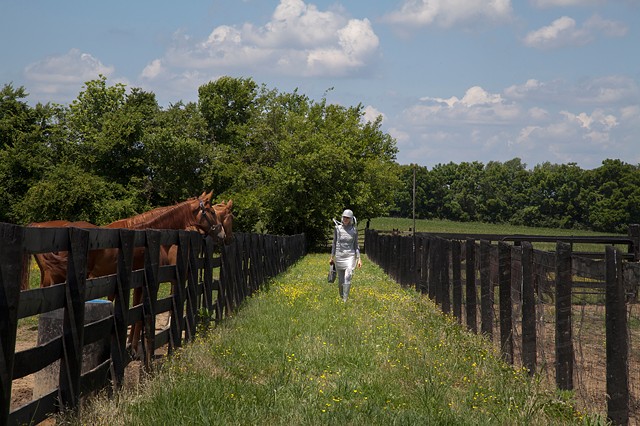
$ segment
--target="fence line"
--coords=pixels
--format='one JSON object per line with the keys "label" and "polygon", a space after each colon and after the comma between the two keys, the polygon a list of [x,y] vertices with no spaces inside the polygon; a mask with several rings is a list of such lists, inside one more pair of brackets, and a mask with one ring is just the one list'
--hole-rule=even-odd
{"label": "fence line", "polygon": [[[122,385],[126,366],[133,360],[126,341],[127,329],[142,320],[142,359],[145,370],[151,371],[156,349],[166,346],[169,354],[185,342],[194,339],[199,325],[211,318],[217,322],[234,312],[244,300],[274,276],[282,272],[306,253],[305,235],[285,236],[236,233],[234,243],[221,248],[219,256],[215,254],[217,247],[210,238],[204,239],[196,232],[168,230],[153,230],[54,228],[27,228],[0,222],[0,426],[11,424],[38,423],[62,409],[78,410],[81,396],[112,384],[116,389]],[[56,252],[68,251],[67,283],[20,292],[25,254]],[[62,336],[23,351],[15,352],[19,320],[60,309],[65,310]],[[11,411],[12,381],[38,372],[60,359],[60,381],[56,389]],[[111,276],[87,279],[86,274],[89,250],[114,249],[118,250],[117,273]],[[105,319],[84,325],[85,302],[106,297],[113,298],[113,313]],[[84,345],[107,339],[109,349],[106,358],[89,372],[82,373]],[[159,265],[160,246],[178,245],[177,265]],[[169,312],[171,319],[169,327],[156,333],[156,315]],[[144,269],[132,271],[134,251],[142,249],[145,253]],[[172,295],[158,299],[159,284],[172,280]],[[136,287],[142,290],[142,304],[131,307],[131,293]],[[219,278],[214,279],[213,272],[216,268],[220,271]]]}
{"label": "fence line", "polygon": [[[485,239],[481,236],[447,235],[449,239],[423,233],[412,236],[389,235],[366,229],[366,254],[402,286],[412,287],[433,299],[443,312],[452,314],[472,332],[483,334],[496,345],[505,361],[526,368],[530,374],[539,374],[561,389],[573,390],[583,405],[603,411],[614,424],[628,424],[630,418],[637,420],[640,397],[640,356],[631,349],[634,342],[640,335],[637,324],[640,318],[635,313],[637,290],[640,283],[640,266],[632,255],[637,252],[637,241],[625,237],[612,240],[610,244],[631,244],[626,253],[608,244],[602,253],[573,253],[571,244],[558,237],[555,252],[536,251],[530,242],[522,238],[502,239],[495,236]],[[606,243],[606,237],[596,237],[600,243]]]}

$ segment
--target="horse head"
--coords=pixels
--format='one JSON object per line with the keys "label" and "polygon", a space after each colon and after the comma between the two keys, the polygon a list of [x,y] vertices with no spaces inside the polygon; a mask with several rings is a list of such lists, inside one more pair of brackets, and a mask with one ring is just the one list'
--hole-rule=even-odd
{"label": "horse head", "polygon": [[211,204],[212,192],[208,193],[203,192],[200,196],[193,201],[198,204],[194,210],[196,225],[203,234],[211,236],[216,241],[225,241],[226,235],[222,221],[220,221],[217,214]]}
{"label": "horse head", "polygon": [[220,203],[213,206],[215,212],[218,220],[222,225],[224,230],[225,236],[223,239],[224,244],[226,245],[230,244],[233,240],[233,221],[234,217],[231,210],[234,201],[230,200],[225,203]]}

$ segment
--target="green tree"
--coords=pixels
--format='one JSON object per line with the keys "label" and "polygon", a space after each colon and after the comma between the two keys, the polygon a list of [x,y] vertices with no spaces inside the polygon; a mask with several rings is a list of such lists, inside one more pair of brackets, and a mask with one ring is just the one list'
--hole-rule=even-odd
{"label": "green tree", "polygon": [[247,124],[254,114],[254,105],[256,101],[258,86],[251,78],[236,78],[225,76],[199,87],[198,93],[199,108],[207,124],[211,139],[219,144],[226,145],[235,150],[242,150],[246,142],[249,131]]}
{"label": "green tree", "polygon": [[602,166],[591,171],[589,175],[594,189],[595,201],[589,212],[589,221],[592,228],[596,230],[611,232],[626,232],[630,223],[640,223],[640,171],[638,167],[625,163],[620,160],[608,159],[602,162]]}
{"label": "green tree", "polygon": [[481,185],[484,179],[485,172],[483,168],[483,164],[479,162],[463,162],[455,167],[454,178],[449,187],[450,190],[449,195],[450,203],[460,209],[457,220],[468,221],[473,221],[478,220],[481,200]]}
{"label": "green tree", "polygon": [[212,158],[204,178],[216,191],[221,199],[233,198],[236,221],[241,229],[283,234],[305,232],[312,245],[324,243],[331,224],[330,218],[340,214],[344,207],[352,208],[361,220],[387,213],[397,181],[395,169],[395,141],[380,130],[381,118],[371,123],[363,120],[363,106],[347,108],[326,103],[325,98],[316,103],[297,91],[282,93],[264,86],[258,87],[252,80],[224,77],[199,88],[199,108],[207,124],[212,147]]}
{"label": "green tree", "polygon": [[527,204],[526,196],[525,196],[528,186],[529,174],[526,169],[526,166],[518,157],[503,163],[499,162],[489,162],[485,167],[480,185],[482,194],[479,200],[479,204],[481,204],[481,211],[476,220],[498,223],[505,223],[511,220],[513,215]]}
{"label": "green tree", "polygon": [[435,212],[435,218],[454,220],[463,220],[465,214],[458,200],[454,189],[457,177],[458,165],[452,162],[445,164],[438,164],[432,168],[430,173],[434,182],[432,195],[430,197],[433,201],[432,207]]}
{"label": "green tree", "polygon": [[57,122],[63,120],[64,110],[58,106],[37,104],[34,108],[30,107],[25,100],[28,95],[23,87],[15,89],[10,85],[5,85],[2,90],[0,101],[0,139],[2,143],[0,147],[0,190],[3,195],[3,201],[0,205],[0,221],[24,223],[24,219],[21,210],[14,208],[30,187],[40,180],[45,173],[57,160],[57,151],[64,137]]}
{"label": "green tree", "polygon": [[134,89],[127,96],[125,85],[119,84],[108,86],[104,76],[102,78],[85,83],[85,89],[71,105],[68,119],[72,142],[78,146],[80,164],[85,164],[85,170],[124,187],[130,186],[139,189],[144,182],[145,176],[145,148],[142,142],[146,129],[153,124],[159,109],[153,94]]}
{"label": "green tree", "polygon": [[24,134],[30,132],[33,122],[30,106],[24,100],[28,95],[24,87],[14,88],[12,84],[5,84],[0,92],[0,147],[4,148],[13,146],[15,142],[22,138]]}
{"label": "green tree", "polygon": [[60,163],[48,171],[44,177],[29,189],[21,200],[15,205],[15,209],[23,213],[21,218],[24,223],[62,219],[72,221],[88,221],[99,225],[106,224],[118,218],[127,217],[136,213],[140,206],[137,198],[116,183],[109,182],[102,178],[86,171],[78,165],[67,163]]}
{"label": "green tree", "polygon": [[283,93],[263,87],[253,101],[253,115],[247,119],[247,125],[251,130],[243,144],[242,152],[227,151],[225,170],[234,172],[233,185],[224,192],[241,200],[238,214],[241,224],[272,233],[285,234],[305,232],[312,246],[324,243],[331,225],[330,218],[338,216],[345,207],[353,208],[361,221],[387,212],[398,180],[393,170],[396,150],[394,140],[380,130],[381,119],[367,123],[363,118],[363,106],[349,108],[328,104],[325,99],[315,103],[297,92]]}
{"label": "green tree", "polygon": [[528,191],[522,191],[529,198],[528,207],[521,207],[512,218],[512,223],[536,226],[566,228],[583,227],[586,220],[586,209],[588,205],[589,189],[585,180],[584,171],[574,163],[564,165],[552,164],[547,162],[536,166],[530,174]]}
{"label": "green tree", "polygon": [[204,180],[213,161],[213,149],[206,141],[206,128],[205,123],[195,103],[184,104],[180,102],[164,110],[151,113],[155,117],[153,126],[148,126],[142,137],[142,143],[144,147],[144,182],[141,186],[147,199],[148,204],[154,206],[172,204],[198,194],[206,190]]}

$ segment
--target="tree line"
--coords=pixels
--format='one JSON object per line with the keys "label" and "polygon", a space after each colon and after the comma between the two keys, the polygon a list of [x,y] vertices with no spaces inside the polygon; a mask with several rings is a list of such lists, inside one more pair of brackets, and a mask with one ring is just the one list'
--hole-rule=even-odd
{"label": "tree line", "polygon": [[556,228],[581,229],[609,232],[626,233],[629,224],[640,223],[640,167],[615,159],[605,159],[599,168],[583,170],[574,163],[560,164],[542,163],[529,170],[518,157],[505,162],[471,162],[440,164],[430,169],[417,166],[400,166],[403,191],[397,192],[391,214],[403,217],[411,217],[413,213],[413,185],[415,172],[416,201],[415,212],[417,218],[428,219],[436,218],[457,221],[473,221]]}
{"label": "tree line", "polygon": [[342,106],[328,103],[325,98],[315,102],[297,91],[285,93],[259,85],[249,78],[223,77],[198,87],[198,102],[179,102],[160,108],[153,93],[119,84],[109,85],[104,75],[84,85],[77,98],[65,106],[52,103],[28,105],[26,88],[5,84],[0,95],[0,191],[4,196],[0,208],[0,221],[22,224],[57,219],[82,220],[101,225],[160,206],[169,205],[212,189],[217,201],[234,199],[235,229],[247,232],[264,232],[287,235],[305,232],[312,245],[323,243],[332,223],[330,219],[339,215],[344,208],[351,208],[363,219],[387,214],[398,184],[395,139],[381,131],[381,117],[372,122],[364,120],[364,106]]}
{"label": "tree line", "polygon": [[413,212],[413,176],[416,172],[416,217],[625,232],[627,224],[640,222],[640,170],[619,160],[605,160],[598,169],[582,170],[575,164],[560,165],[545,163],[530,170],[517,158],[506,162],[439,164],[431,168],[396,163],[396,140],[381,130],[382,116],[373,121],[364,120],[364,107],[330,104],[324,97],[316,102],[296,90],[286,93],[257,84],[250,78],[222,77],[198,87],[197,102],[177,102],[166,107],[159,106],[154,93],[118,84],[109,85],[104,75],[85,83],[80,93],[68,106],[51,103],[29,106],[26,88],[5,84],[0,94],[0,190],[4,196],[0,208],[0,221],[22,224],[58,219],[83,220],[100,225],[213,190],[217,201],[234,198],[235,229],[247,232],[264,232],[287,235],[304,232],[312,246],[324,244],[332,226],[331,217],[337,217],[344,208],[352,208],[360,221],[386,215],[411,217]]}

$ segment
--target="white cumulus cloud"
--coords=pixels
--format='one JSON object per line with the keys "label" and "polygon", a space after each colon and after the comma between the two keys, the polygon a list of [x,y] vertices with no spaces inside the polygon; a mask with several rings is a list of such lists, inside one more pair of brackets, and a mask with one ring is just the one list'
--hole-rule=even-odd
{"label": "white cumulus cloud", "polygon": [[377,52],[379,41],[369,20],[348,18],[340,9],[321,11],[316,6],[300,0],[281,0],[268,22],[261,26],[248,23],[238,26],[222,25],[214,28],[206,39],[198,40],[181,33],[175,33],[172,45],[162,58],[151,61],[145,72],[146,78],[162,78],[160,74],[153,74],[155,61],[161,60],[165,67],[164,73],[180,74],[180,70],[198,70],[203,73],[227,73],[239,70],[248,73],[259,71],[284,76],[328,77],[347,76],[363,72],[371,63]]}
{"label": "white cumulus cloud", "polygon": [[523,41],[526,46],[538,49],[551,49],[572,46],[582,46],[590,43],[600,35],[608,37],[619,37],[623,36],[627,33],[628,29],[624,23],[604,19],[595,14],[586,21],[582,26],[578,26],[577,22],[572,18],[567,16],[563,16],[555,20],[549,25],[530,32],[525,37]]}
{"label": "white cumulus cloud", "polygon": [[499,94],[491,94],[478,85],[468,89],[460,100],[456,95],[446,99],[426,97],[419,99],[424,103],[416,105],[409,109],[409,115],[415,120],[434,120],[440,123],[460,123],[497,124],[513,119],[521,114],[520,108],[515,104],[506,100]]}
{"label": "white cumulus cloud", "polygon": [[26,67],[24,72],[28,80],[45,85],[51,84],[52,87],[58,84],[72,84],[83,83],[89,80],[94,79],[100,74],[109,77],[115,70],[113,66],[106,66],[99,60],[90,54],[81,52],[79,49],[72,49],[65,54],[57,56],[51,56],[40,61],[31,64]]}
{"label": "white cumulus cloud", "polygon": [[541,8],[561,7],[580,6],[590,6],[604,3],[606,0],[531,0],[531,3],[535,6]]}
{"label": "white cumulus cloud", "polygon": [[[577,162],[586,167],[595,167],[605,158],[625,154],[631,161],[640,157],[634,150],[635,142],[620,136],[640,130],[640,108],[637,103],[637,83],[627,77],[607,76],[571,84],[561,81],[547,82],[531,79],[521,84],[508,87],[501,93],[493,93],[479,86],[470,87],[463,96],[437,97],[424,97],[403,111],[401,115],[390,120],[390,127],[403,129],[404,138],[397,141],[401,151],[400,161],[409,162],[418,157],[428,158],[430,163],[471,161],[488,157],[500,162],[519,156],[529,167],[548,161],[554,163]],[[557,90],[556,98],[549,98]],[[446,135],[444,140],[435,135]]]}
{"label": "white cumulus cloud", "polygon": [[495,21],[502,21],[510,19],[512,14],[511,0],[404,0],[398,10],[394,10],[385,16],[384,20],[392,24],[402,26],[407,25],[416,27],[434,25],[446,28],[459,24],[476,24],[480,21],[490,22]]}
{"label": "white cumulus cloud", "polygon": [[636,81],[628,76],[613,75],[583,80],[577,84],[561,80],[555,80],[544,82],[534,79],[529,79],[524,83],[507,87],[504,91],[506,97],[513,100],[525,102],[540,102],[556,104],[587,105],[600,106],[604,105],[611,106],[622,106],[637,102],[640,97],[640,87]]}
{"label": "white cumulus cloud", "polygon": [[155,59],[144,68],[140,76],[144,79],[152,79],[156,77],[161,74],[164,70],[164,66],[162,65],[162,61],[159,59]]}
{"label": "white cumulus cloud", "polygon": [[377,109],[374,107],[370,105],[369,105],[364,108],[364,114],[363,118],[364,120],[370,122],[374,122],[380,115],[384,120],[385,116],[385,115]]}
{"label": "white cumulus cloud", "polygon": [[102,75],[109,77],[115,72],[115,67],[105,65],[98,59],[89,53],[83,52],[78,49],[74,48],[64,54],[51,56],[26,66],[24,70],[24,75],[31,92],[36,98],[40,97],[49,98],[55,97],[60,102],[68,102],[75,98],[82,88],[83,84]]}

